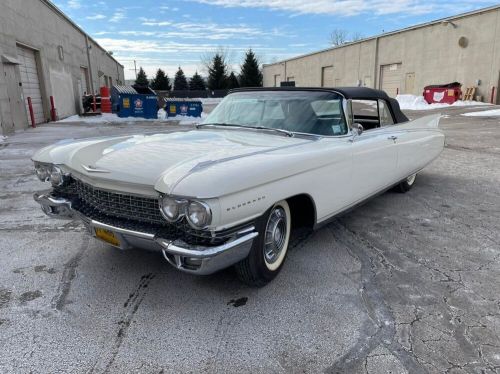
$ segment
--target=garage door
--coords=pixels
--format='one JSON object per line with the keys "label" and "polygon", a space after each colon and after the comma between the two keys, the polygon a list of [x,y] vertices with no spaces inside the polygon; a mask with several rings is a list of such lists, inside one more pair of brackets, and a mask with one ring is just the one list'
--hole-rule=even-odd
{"label": "garage door", "polygon": [[87,94],[89,93],[88,76],[88,72],[87,68],[83,67],[80,68],[81,72],[81,83],[82,93],[81,91],[82,96]]}
{"label": "garage door", "polygon": [[322,87],[334,87],[333,67],[334,66],[329,66],[327,67],[322,67],[322,78],[321,83],[322,81]]}
{"label": "garage door", "polygon": [[28,102],[27,98],[31,97],[36,124],[45,122],[41,92],[39,79],[36,62],[35,53],[33,50],[23,47],[17,46],[18,59],[20,63],[19,67],[22,85],[23,94],[27,112],[29,114]]}
{"label": "garage door", "polygon": [[396,64],[381,65],[380,89],[386,92],[389,96],[394,97],[401,91],[400,88],[401,81],[402,65],[401,63],[394,63]]}

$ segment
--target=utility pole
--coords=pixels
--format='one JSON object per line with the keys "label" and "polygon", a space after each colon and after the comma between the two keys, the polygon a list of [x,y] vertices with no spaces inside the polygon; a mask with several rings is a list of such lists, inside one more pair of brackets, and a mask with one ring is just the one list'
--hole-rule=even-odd
{"label": "utility pole", "polygon": [[136,60],[134,60],[134,66],[135,76],[137,80],[137,73]]}

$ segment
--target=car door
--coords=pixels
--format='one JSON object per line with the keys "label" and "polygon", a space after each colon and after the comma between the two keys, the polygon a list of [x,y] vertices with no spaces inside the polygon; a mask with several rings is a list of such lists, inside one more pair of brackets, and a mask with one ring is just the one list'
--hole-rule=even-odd
{"label": "car door", "polygon": [[430,118],[422,118],[412,122],[411,125],[404,123],[394,125],[394,135],[398,138],[396,139],[397,149],[397,176],[398,180],[402,180],[419,170],[432,160],[441,152],[443,143],[443,138],[441,133],[427,128],[429,122],[439,121],[438,117],[435,116]]}
{"label": "car door", "polygon": [[[369,129],[358,135],[354,135],[352,139],[352,162],[353,166],[352,175],[352,182],[353,202],[355,203],[364,199],[388,187],[396,181],[397,177],[397,135],[394,126],[389,125],[380,120],[378,113],[379,109],[377,100],[368,103],[365,99],[364,107],[357,108],[353,100],[353,121],[360,123]],[[377,120],[379,124],[372,125]]]}

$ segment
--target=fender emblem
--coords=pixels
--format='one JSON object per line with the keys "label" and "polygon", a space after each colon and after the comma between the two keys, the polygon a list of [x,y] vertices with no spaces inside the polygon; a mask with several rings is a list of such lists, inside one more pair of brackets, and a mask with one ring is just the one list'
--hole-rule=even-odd
{"label": "fender emblem", "polygon": [[86,165],[82,164],[83,169],[87,171],[88,172],[105,173],[110,173],[110,170],[100,169],[94,166],[90,165]]}
{"label": "fender emblem", "polygon": [[257,202],[265,199],[267,197],[265,196],[260,196],[262,197],[257,197],[253,199],[241,203],[231,207],[227,207],[226,210],[227,211],[235,210],[240,208]]}

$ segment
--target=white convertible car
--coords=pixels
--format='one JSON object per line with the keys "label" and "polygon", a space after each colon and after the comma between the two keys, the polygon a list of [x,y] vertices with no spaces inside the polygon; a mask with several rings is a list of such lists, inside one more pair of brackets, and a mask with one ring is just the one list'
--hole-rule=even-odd
{"label": "white convertible car", "polygon": [[291,230],[302,225],[316,228],[342,212],[390,188],[408,191],[415,182],[417,173],[440,154],[444,145],[444,135],[438,128],[439,114],[408,121],[396,102],[381,91],[365,88],[272,88],[233,90],[195,130],[165,134],[124,136],[65,141],[39,150],[33,157],[37,176],[43,181],[50,181],[52,188],[33,196],[50,217],[80,218],[95,237],[121,249],[135,247],[161,252],[167,261],[179,270],[196,274],[209,274],[233,265],[242,281],[260,287],[273,279],[282,267],[287,253]]}

